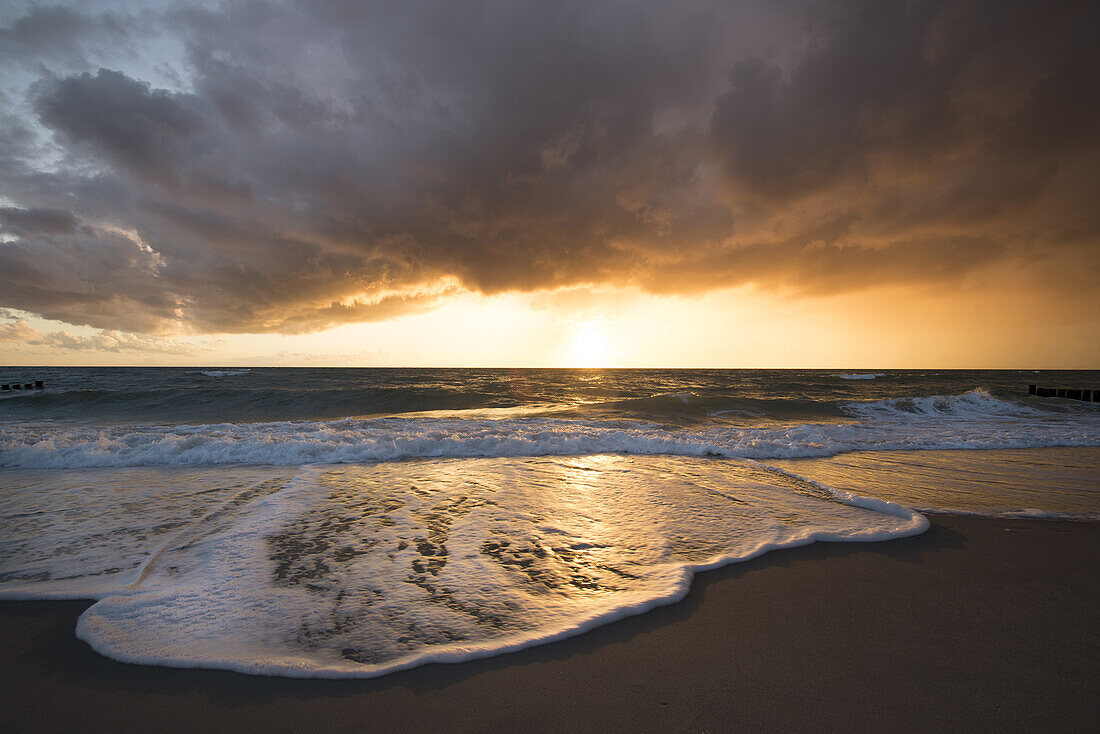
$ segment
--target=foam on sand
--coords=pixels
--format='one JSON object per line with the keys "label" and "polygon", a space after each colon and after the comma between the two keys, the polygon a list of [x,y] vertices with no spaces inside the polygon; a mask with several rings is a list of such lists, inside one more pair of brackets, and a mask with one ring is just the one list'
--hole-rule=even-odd
{"label": "foam on sand", "polygon": [[[28,540],[0,564],[0,596],[26,595],[37,585],[43,597],[64,590],[82,570],[72,559],[91,547],[101,559],[84,569],[78,586],[101,597],[81,618],[77,634],[103,655],[129,662],[305,677],[371,677],[432,661],[460,661],[553,640],[682,598],[695,572],[816,540],[871,541],[921,533],[928,525],[921,515],[892,504],[843,493],[752,462],[685,458],[600,456],[429,460],[303,469],[274,476],[271,467],[248,479],[242,467],[230,487],[217,484],[221,469],[175,469],[175,506],[140,495],[141,484],[130,484],[134,526],[156,527],[167,517],[192,516],[196,523],[159,533],[104,533],[94,512]],[[120,481],[130,470],[111,470],[98,477],[106,484]],[[107,563],[130,569],[123,573],[100,574]]]}

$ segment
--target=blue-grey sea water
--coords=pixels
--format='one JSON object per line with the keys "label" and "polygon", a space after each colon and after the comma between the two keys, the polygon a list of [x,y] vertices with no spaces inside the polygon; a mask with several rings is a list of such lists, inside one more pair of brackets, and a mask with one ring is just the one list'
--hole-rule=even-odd
{"label": "blue-grey sea water", "polygon": [[0,598],[98,598],[82,617],[77,633],[96,649],[119,660],[295,676],[374,676],[426,662],[464,660],[555,639],[681,598],[695,571],[818,540],[880,541],[924,531],[923,512],[1100,520],[1100,403],[1029,396],[1026,385],[1098,389],[1100,372],[829,370],[698,370],[248,369],[212,368],[0,368],[0,383],[43,381],[46,389],[0,392]]}

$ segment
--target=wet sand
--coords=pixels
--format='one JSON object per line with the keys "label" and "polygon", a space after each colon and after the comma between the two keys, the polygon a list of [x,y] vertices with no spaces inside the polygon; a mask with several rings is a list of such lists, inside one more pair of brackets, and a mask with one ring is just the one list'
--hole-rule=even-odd
{"label": "wet sand", "polygon": [[4,731],[537,731],[810,731],[878,728],[893,731],[1093,731],[1100,719],[1100,524],[930,516],[934,527],[919,537],[873,544],[819,544],[780,552],[698,576],[687,600],[561,642],[471,663],[428,666],[378,679],[358,681],[294,680],[121,664],[99,656],[73,635],[76,619],[89,602],[0,602],[0,728]]}

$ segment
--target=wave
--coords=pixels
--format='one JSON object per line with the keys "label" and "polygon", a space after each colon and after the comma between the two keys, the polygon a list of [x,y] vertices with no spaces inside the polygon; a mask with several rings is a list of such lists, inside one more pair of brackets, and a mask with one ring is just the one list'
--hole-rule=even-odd
{"label": "wave", "polygon": [[709,395],[687,391],[671,393],[659,393],[647,396],[602,401],[586,404],[581,412],[595,413],[606,412],[669,418],[698,416],[735,418],[740,417],[778,420],[787,419],[800,419],[816,420],[843,417],[844,413],[838,408],[835,400],[817,400],[786,397],[782,398],[747,397],[723,394]]}
{"label": "wave", "polygon": [[957,417],[979,420],[1009,418],[1042,418],[1051,416],[1053,412],[1015,401],[1004,400],[994,397],[987,389],[977,388],[960,395],[939,395],[924,397],[905,397],[863,402],[854,402],[843,405],[841,409],[847,414],[866,420],[910,420],[916,417],[931,418]]}
{"label": "wave", "polygon": [[885,376],[885,373],[853,373],[851,374],[837,374],[836,377],[848,380],[871,380]]}
{"label": "wave", "polygon": [[285,419],[330,418],[437,410],[462,410],[516,406],[517,401],[508,397],[432,385],[408,387],[364,386],[290,387],[249,387],[253,380],[235,381],[229,373],[209,379],[202,373],[196,372],[191,384],[185,387],[150,387],[128,390],[94,388],[52,389],[3,396],[8,419],[97,420],[119,422],[157,421],[210,422]]}
{"label": "wave", "polygon": [[414,413],[511,410],[529,413],[554,414],[568,413],[577,416],[621,416],[654,420],[697,422],[716,417],[754,419],[834,419],[843,417],[835,399],[823,400],[783,397],[753,397],[685,391],[634,396],[513,394],[498,390],[480,390],[437,385],[391,386],[252,387],[252,379],[242,382],[225,378],[243,375],[247,372],[202,372],[193,374],[205,376],[187,387],[147,387],[126,391],[95,388],[41,391],[8,401],[4,407],[11,411],[10,417],[28,419],[95,419],[115,421],[149,421],[211,422],[276,419],[317,419]]}
{"label": "wave", "polygon": [[1100,417],[1096,413],[1058,414],[995,398],[980,389],[962,395],[873,401],[842,406],[857,422],[681,428],[644,421],[547,418],[468,419],[458,418],[391,418],[163,426],[151,425],[79,426],[44,423],[0,423],[0,466],[27,468],[81,468],[139,466],[261,464],[270,465],[333,464],[447,457],[510,457],[609,453],[647,455],[709,456],[752,459],[821,457],[856,451],[957,449],[1007,449],[1100,445]]}
{"label": "wave", "polygon": [[[118,483],[129,471],[80,478],[83,489],[77,494],[32,481],[5,496],[9,511],[35,509],[57,500],[78,504],[71,513],[44,513],[18,521],[25,541],[0,570],[0,598],[40,598],[79,594],[100,599],[79,618],[76,635],[105,656],[132,663],[229,669],[245,673],[299,677],[373,677],[430,662],[455,662],[493,655],[559,639],[681,599],[698,571],[817,541],[866,542],[909,536],[926,530],[928,520],[904,507],[842,493],[750,462],[596,456],[583,459],[491,459],[307,468],[294,472],[238,469],[224,482],[221,470],[173,472],[172,481],[148,482],[150,471],[124,485],[132,501],[120,504]],[[114,518],[113,532],[104,533],[104,516]]]}
{"label": "wave", "polygon": [[[588,375],[548,371],[347,370],[214,368],[194,368],[185,370],[147,370],[61,371],[45,374],[46,390],[9,392],[0,396],[0,420],[92,422],[122,424],[219,424],[229,422],[321,421],[386,416],[493,418],[520,416],[589,420],[622,419],[682,426],[743,425],[771,422],[835,422],[862,418],[859,411],[898,412],[946,412],[934,402],[956,400],[964,391],[979,385],[1004,406],[1024,406],[1054,414],[1075,411],[1057,401],[1040,402],[1026,396],[1019,374],[969,373],[942,377],[903,373],[842,373],[843,380],[827,372],[614,371]],[[1075,385],[1094,378],[1074,375]],[[862,407],[869,401],[894,400]],[[1079,407],[1095,412],[1095,404]]]}

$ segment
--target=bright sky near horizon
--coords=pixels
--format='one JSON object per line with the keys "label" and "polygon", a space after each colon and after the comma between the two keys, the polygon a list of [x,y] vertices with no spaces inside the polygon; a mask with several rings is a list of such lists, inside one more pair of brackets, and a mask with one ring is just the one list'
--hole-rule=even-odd
{"label": "bright sky near horizon", "polygon": [[162,3],[91,0],[84,2],[10,2],[0,13],[0,364],[769,367],[1100,367],[1100,126],[1096,4],[1066,2],[754,2],[479,4],[280,0]]}

